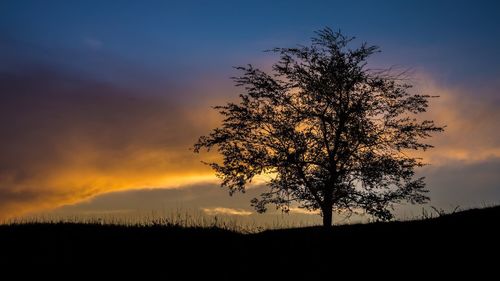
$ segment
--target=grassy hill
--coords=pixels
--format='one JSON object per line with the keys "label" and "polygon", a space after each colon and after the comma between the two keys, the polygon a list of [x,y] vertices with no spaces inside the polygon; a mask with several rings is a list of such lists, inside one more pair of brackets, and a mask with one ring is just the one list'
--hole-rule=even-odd
{"label": "grassy hill", "polygon": [[218,228],[187,228],[163,226],[132,227],[128,226],[72,223],[0,225],[0,263],[4,270],[19,266],[27,268],[55,268],[84,273],[104,271],[125,273],[132,270],[178,280],[196,276],[224,280],[283,278],[297,279],[318,277],[335,272],[346,272],[349,268],[353,274],[370,272],[374,274],[390,273],[397,268],[414,275],[422,274],[436,270],[442,272],[451,264],[450,271],[473,270],[476,275],[496,269],[500,235],[500,206],[466,211],[424,220],[337,226],[330,231],[325,231],[319,227],[272,230],[254,234],[242,234]]}

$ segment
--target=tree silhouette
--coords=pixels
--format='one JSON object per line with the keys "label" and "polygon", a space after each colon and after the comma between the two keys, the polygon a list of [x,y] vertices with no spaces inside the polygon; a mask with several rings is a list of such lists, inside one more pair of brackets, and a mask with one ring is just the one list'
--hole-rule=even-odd
{"label": "tree silhouette", "polygon": [[428,199],[423,178],[414,178],[414,168],[424,165],[421,160],[407,153],[411,150],[425,150],[433,146],[422,141],[443,129],[429,120],[417,120],[416,115],[426,111],[430,96],[411,93],[405,80],[387,70],[379,71],[367,69],[366,61],[369,56],[378,51],[378,47],[364,44],[353,50],[348,47],[354,38],[346,36],[340,32],[326,28],[316,32],[310,46],[300,46],[296,48],[276,48],[272,50],[280,56],[269,74],[250,65],[236,68],[243,72],[242,76],[233,78],[237,85],[245,88],[238,102],[215,107],[224,118],[221,127],[215,129],[207,136],[202,136],[194,146],[194,151],[216,148],[222,156],[222,163],[208,163],[222,180],[221,186],[229,188],[231,194],[236,191],[244,191],[248,183],[258,174],[268,174],[271,178],[267,183],[269,190],[251,201],[258,212],[265,212],[269,202],[288,212],[291,203],[296,202],[302,208],[321,211],[324,227],[332,226],[332,211],[362,211],[383,220],[392,219],[391,208],[397,202],[425,203]]}

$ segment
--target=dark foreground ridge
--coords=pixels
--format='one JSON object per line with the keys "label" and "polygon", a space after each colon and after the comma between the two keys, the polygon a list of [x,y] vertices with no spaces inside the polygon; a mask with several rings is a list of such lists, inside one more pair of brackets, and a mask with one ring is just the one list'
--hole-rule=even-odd
{"label": "dark foreground ridge", "polygon": [[103,271],[124,274],[131,271],[182,279],[198,276],[220,280],[238,280],[278,278],[307,279],[320,276],[350,272],[354,274],[378,274],[403,271],[415,275],[448,269],[455,272],[468,271],[477,277],[481,274],[496,271],[499,248],[500,207],[480,209],[474,209],[425,220],[336,226],[330,232],[317,227],[265,231],[257,234],[241,234],[217,228],[186,228],[159,226],[133,227],[110,225],[61,223],[57,224],[25,224],[0,226],[0,261],[3,270],[22,268],[42,268],[46,271],[62,272],[62,270],[83,273]]}

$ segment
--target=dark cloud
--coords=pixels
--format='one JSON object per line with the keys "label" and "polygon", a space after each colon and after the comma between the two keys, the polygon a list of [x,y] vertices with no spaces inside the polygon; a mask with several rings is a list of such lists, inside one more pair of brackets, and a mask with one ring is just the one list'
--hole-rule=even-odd
{"label": "dark cloud", "polygon": [[469,163],[457,162],[442,166],[425,168],[422,173],[426,176],[429,187],[431,188],[432,204],[443,207],[456,206],[461,206],[466,208],[475,207],[480,207],[485,205],[500,204],[500,158],[491,158],[475,163]]}

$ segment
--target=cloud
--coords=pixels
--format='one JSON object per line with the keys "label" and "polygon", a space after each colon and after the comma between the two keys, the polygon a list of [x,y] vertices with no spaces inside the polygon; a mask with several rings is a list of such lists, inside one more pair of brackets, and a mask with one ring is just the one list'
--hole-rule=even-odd
{"label": "cloud", "polygon": [[152,187],[166,187],[173,188],[191,183],[216,181],[212,173],[189,148],[213,121],[209,115],[191,111],[191,107],[176,100],[173,94],[162,96],[148,95],[107,82],[101,82],[85,77],[78,77],[60,68],[44,65],[25,65],[21,70],[0,72],[0,187],[0,219],[28,212],[53,208],[61,205],[74,203],[102,193],[118,190]]}
{"label": "cloud", "polygon": [[97,50],[101,48],[103,46],[103,42],[100,40],[95,38],[89,37],[85,37],[83,41],[84,45],[93,50]]}
{"label": "cloud", "polygon": [[466,208],[473,207],[481,207],[485,205],[500,204],[500,164],[500,158],[492,158],[473,163],[463,162],[458,161],[452,164],[441,166],[427,167],[420,173],[426,177],[426,180],[431,191],[431,205],[442,206],[448,208],[458,206]]}
{"label": "cloud", "polygon": [[434,136],[429,142],[436,147],[421,155],[433,165],[448,165],[458,161],[463,164],[480,162],[492,158],[500,158],[500,132],[498,128],[498,120],[500,120],[500,102],[497,89],[490,91],[483,89],[473,93],[471,89],[447,87],[439,84],[428,75],[420,74],[416,84],[416,89],[420,92],[427,94],[441,96],[432,100],[428,112],[425,116],[436,121],[440,125],[446,125],[445,132]]}
{"label": "cloud", "polygon": [[202,208],[202,211],[208,215],[212,216],[217,215],[228,215],[243,216],[247,216],[252,215],[252,212],[242,209],[237,209],[221,207],[214,207],[210,208]]}
{"label": "cloud", "polygon": [[251,198],[256,196],[263,190],[262,187],[252,189],[244,194],[235,194],[230,198],[226,189],[222,189],[217,183],[198,183],[196,184],[188,184],[175,188],[152,188],[132,190],[124,190],[108,192],[103,194],[75,204],[69,204],[58,209],[54,212],[59,213],[77,214],[89,210],[99,210],[106,212],[110,210],[125,209],[129,209],[141,212],[148,212],[154,210],[163,210],[167,211],[180,209],[185,210],[200,210],[200,207],[218,206],[237,209],[249,204]]}
{"label": "cloud", "polygon": [[289,210],[290,213],[298,214],[311,215],[318,215],[320,214],[320,210],[312,211],[302,208],[294,207],[290,207]]}

